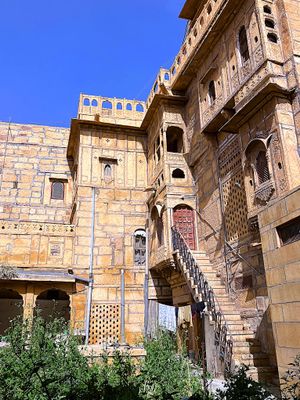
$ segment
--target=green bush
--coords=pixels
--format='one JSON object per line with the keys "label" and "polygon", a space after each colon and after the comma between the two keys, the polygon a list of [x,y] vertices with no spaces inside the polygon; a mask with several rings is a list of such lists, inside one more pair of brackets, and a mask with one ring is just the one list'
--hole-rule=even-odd
{"label": "green bush", "polygon": [[140,373],[138,377],[139,385],[139,393],[142,400],[179,400],[194,395],[198,395],[200,399],[204,399],[205,395],[200,382],[200,376],[193,373],[188,358],[182,355],[178,354],[176,346],[176,341],[168,332],[160,332],[157,339],[145,341],[145,348],[147,355],[141,365]]}
{"label": "green bush", "polygon": [[247,372],[248,368],[246,366],[242,366],[230,377],[226,381],[225,387],[225,391],[217,390],[216,400],[269,400],[276,398],[268,392],[261,384],[255,381],[250,377],[247,376]]}

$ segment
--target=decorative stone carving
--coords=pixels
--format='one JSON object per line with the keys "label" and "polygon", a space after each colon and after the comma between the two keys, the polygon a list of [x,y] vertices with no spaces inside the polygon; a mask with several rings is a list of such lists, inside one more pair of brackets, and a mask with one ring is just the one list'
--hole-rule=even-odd
{"label": "decorative stone carving", "polygon": [[3,220],[0,223],[0,233],[13,234],[37,234],[46,235],[44,234],[63,236],[73,236],[75,233],[75,229],[74,225],[54,224],[41,223],[25,222],[14,222]]}
{"label": "decorative stone carving", "polygon": [[262,184],[256,189],[255,194],[255,198],[260,201],[265,203],[269,201],[272,195],[275,190],[275,187],[273,181],[269,181]]}

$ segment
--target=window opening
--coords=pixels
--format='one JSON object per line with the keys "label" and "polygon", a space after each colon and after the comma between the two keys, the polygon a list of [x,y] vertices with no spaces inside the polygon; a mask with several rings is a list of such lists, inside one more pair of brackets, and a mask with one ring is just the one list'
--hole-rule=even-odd
{"label": "window opening", "polygon": [[273,29],[275,28],[275,24],[273,20],[266,18],[265,21],[265,26],[269,28]]}
{"label": "window opening", "polygon": [[172,178],[180,179],[184,179],[185,178],[185,174],[184,171],[178,168],[176,169],[172,172]]}
{"label": "window opening", "polygon": [[156,224],[157,229],[157,233],[158,247],[160,247],[164,245],[164,226],[163,221],[161,217],[157,217]]}
{"label": "window opening", "polygon": [[95,107],[99,106],[98,105],[97,99],[96,101],[95,99],[93,100],[92,101],[91,105]]}
{"label": "window opening", "polygon": [[179,153],[183,153],[183,131],[181,128],[172,126],[174,127],[168,127],[166,134],[167,138],[167,150],[168,152]]}
{"label": "window opening", "polygon": [[268,33],[268,34],[267,36],[269,41],[273,43],[277,44],[278,40],[278,38],[276,34],[272,33]]}
{"label": "window opening", "polygon": [[137,230],[134,234],[134,264],[137,265],[142,266],[146,264],[146,234],[144,230]]}
{"label": "window opening", "polygon": [[279,236],[281,243],[282,246],[290,244],[300,240],[300,216],[278,227],[277,228],[277,232]]}
{"label": "window opening", "polygon": [[239,36],[239,47],[242,64],[249,60],[250,56],[249,55],[249,50],[248,46],[247,35],[245,27],[244,26],[240,29]]}
{"label": "window opening", "polygon": [[264,9],[264,13],[268,14],[272,14],[271,8],[268,6],[264,6],[263,11]]}
{"label": "window opening", "polygon": [[208,90],[210,102],[211,105],[215,102],[216,98],[216,94],[215,85],[214,81],[211,81],[209,84],[209,90]]}
{"label": "window opening", "polygon": [[107,100],[103,102],[102,105],[102,109],[112,109],[112,103],[109,101]]}
{"label": "window opening", "polygon": [[112,176],[112,169],[111,165],[107,164],[106,164],[104,168],[104,178],[106,179],[110,179]]}
{"label": "window opening", "polygon": [[51,199],[58,200],[63,200],[64,198],[64,182],[60,181],[53,181],[51,184]]}
{"label": "window opening", "polygon": [[122,104],[121,103],[117,103],[117,108],[116,106],[117,110],[122,110]]}
{"label": "window opening", "polygon": [[83,105],[86,106],[90,106],[90,100],[87,98],[86,97],[83,101]]}

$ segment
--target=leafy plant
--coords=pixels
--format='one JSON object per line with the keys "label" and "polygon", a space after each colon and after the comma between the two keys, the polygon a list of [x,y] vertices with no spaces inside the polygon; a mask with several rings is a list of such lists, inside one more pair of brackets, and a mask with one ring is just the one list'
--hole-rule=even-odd
{"label": "leafy plant", "polygon": [[141,398],[145,400],[181,400],[184,398],[188,398],[193,395],[200,395],[199,399],[205,399],[205,394],[201,386],[200,377],[194,372],[193,374],[188,358],[182,355],[177,353],[176,340],[166,332],[160,332],[157,339],[145,341],[145,348],[147,355],[141,365],[140,373],[138,377],[139,385],[139,393]]}
{"label": "leafy plant", "polygon": [[227,400],[271,400],[276,398],[271,394],[259,383],[255,381],[250,377],[247,376],[247,372],[249,368],[242,366],[231,377],[227,379],[225,386],[225,391],[218,390],[216,398],[218,400],[226,399]]}
{"label": "leafy plant", "polygon": [[290,399],[299,400],[300,398],[300,354],[295,357],[294,362],[289,364],[291,367],[285,374],[282,378],[283,382],[282,390],[284,399]]}

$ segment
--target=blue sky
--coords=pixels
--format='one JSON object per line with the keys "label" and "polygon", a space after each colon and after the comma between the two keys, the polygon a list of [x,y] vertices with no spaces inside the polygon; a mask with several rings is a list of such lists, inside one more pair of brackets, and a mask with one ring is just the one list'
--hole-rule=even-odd
{"label": "blue sky", "polygon": [[186,22],[177,18],[185,0],[117,0],[113,1],[95,0],[0,0],[1,21],[0,28],[1,59],[0,70],[0,120],[27,123],[61,126],[68,126],[72,117],[76,116],[78,100],[80,92],[110,97],[133,98],[145,100],[160,66],[170,67],[183,39]]}

